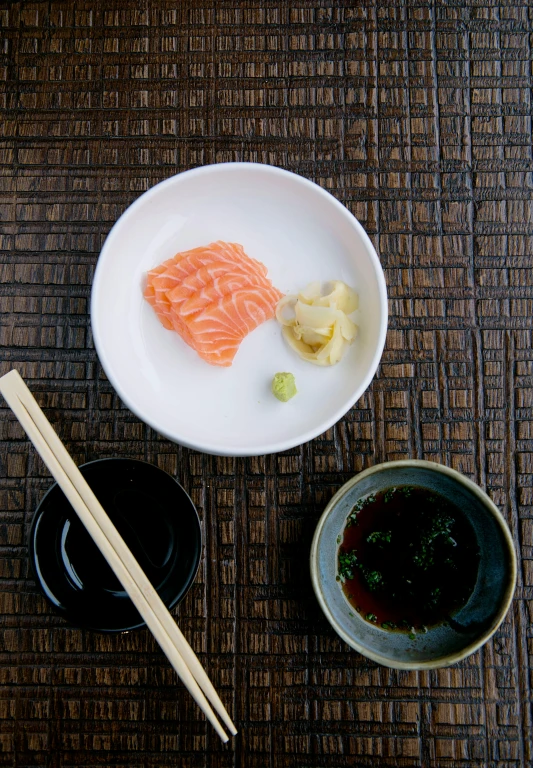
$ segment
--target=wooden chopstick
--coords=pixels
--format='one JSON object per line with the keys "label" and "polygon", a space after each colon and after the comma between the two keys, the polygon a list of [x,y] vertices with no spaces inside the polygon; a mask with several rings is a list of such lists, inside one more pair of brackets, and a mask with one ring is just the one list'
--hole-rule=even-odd
{"label": "wooden chopstick", "polygon": [[236,729],[199,661],[164,604],[83,477],[17,371],[13,370],[0,379],[0,390],[17,417],[49,469],[125,589],[174,668],[223,741],[228,741],[205,696],[207,696],[232,735],[237,733]]}
{"label": "wooden chopstick", "polygon": [[217,693],[197,657],[151,583],[129,549],[83,477],[63,444],[18,372],[14,371],[22,387],[16,393],[55,455],[66,471],[71,481],[88,508],[141,590],[144,594],[165,630],[176,646],[196,681],[233,736],[237,731]]}

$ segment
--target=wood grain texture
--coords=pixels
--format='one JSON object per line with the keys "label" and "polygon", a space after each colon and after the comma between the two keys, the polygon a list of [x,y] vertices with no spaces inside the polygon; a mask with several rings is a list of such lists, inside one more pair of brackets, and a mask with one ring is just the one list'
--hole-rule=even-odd
{"label": "wood grain texture", "polygon": [[[0,2],[0,105],[0,374],[15,366],[26,379],[78,463],[105,456],[122,455],[147,459],[177,476],[191,494],[202,516],[205,551],[197,582],[176,613],[241,731],[227,747],[219,744],[145,630],[115,638],[71,629],[47,607],[29,573],[26,542],[33,511],[51,480],[11,414],[0,403],[0,764],[17,768],[148,767],[225,768],[387,766],[430,768],[523,768],[532,764],[533,538],[533,169],[531,121],[533,7],[530,2],[390,0],[260,0]],[[91,338],[88,308],[91,281],[99,250],[113,222],[139,194],[173,173],[202,164],[238,160],[272,163],[302,174],[328,189],[361,220],[380,253],[390,293],[390,330],[379,374],[359,403],[332,429],[313,442],[283,454],[249,459],[214,458],[173,445],[136,420],[117,398],[98,364]],[[520,556],[518,588],[512,610],[492,643],[454,668],[420,673],[395,672],[375,665],[347,648],[328,627],[313,596],[307,569],[307,550],[319,514],[338,487],[358,470],[380,461],[412,457],[441,461],[484,485],[509,521]]]}

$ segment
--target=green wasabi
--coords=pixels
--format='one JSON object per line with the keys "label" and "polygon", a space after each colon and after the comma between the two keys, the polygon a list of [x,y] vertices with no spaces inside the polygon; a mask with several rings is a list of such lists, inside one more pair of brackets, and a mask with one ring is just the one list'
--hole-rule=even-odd
{"label": "green wasabi", "polygon": [[273,377],[271,389],[275,397],[282,402],[286,402],[292,398],[297,392],[294,376],[292,373],[284,372],[279,372]]}

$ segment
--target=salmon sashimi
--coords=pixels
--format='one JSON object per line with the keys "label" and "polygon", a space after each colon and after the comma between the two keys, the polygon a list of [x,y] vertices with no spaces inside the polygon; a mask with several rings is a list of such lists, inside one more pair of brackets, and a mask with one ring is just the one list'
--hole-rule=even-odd
{"label": "salmon sashimi", "polygon": [[188,327],[197,339],[197,343],[208,337],[210,333],[217,333],[223,329],[225,333],[238,335],[242,334],[247,335],[259,325],[271,317],[271,307],[276,306],[282,295],[273,287],[268,291],[262,288],[252,288],[248,287],[222,297],[211,304],[199,313],[184,319]]}
{"label": "salmon sashimi", "polygon": [[145,297],[153,306],[166,328],[170,322],[170,306],[167,297],[168,292],[179,285],[189,276],[196,273],[204,266],[210,267],[214,262],[226,263],[229,269],[231,265],[239,266],[252,274],[257,274],[258,278],[266,275],[267,270],[264,265],[246,255],[241,245],[219,241],[203,248],[197,248],[178,254],[149,272]]}
{"label": "salmon sashimi", "polygon": [[282,295],[268,279],[266,267],[260,262],[249,257],[240,244],[218,241],[207,246],[179,253],[148,272],[144,296],[154,309],[165,329],[176,331],[207,363],[219,366],[230,366],[243,339],[258,326],[275,315],[275,308]]}
{"label": "salmon sashimi", "polygon": [[171,331],[174,328],[170,314],[170,306],[166,298],[164,293],[161,293],[156,290],[156,279],[160,278],[175,262],[180,255],[180,254],[164,262],[160,265],[147,273],[147,280],[144,295],[145,299],[152,305],[164,327]]}
{"label": "salmon sashimi", "polygon": [[147,273],[147,281],[145,293],[145,297],[153,306],[154,302],[155,291],[153,283],[155,278],[161,275],[173,264],[181,257],[181,254],[176,254],[175,256],[167,260]]}
{"label": "salmon sashimi", "polygon": [[188,323],[188,327],[195,341],[196,351],[208,362],[215,365],[230,366],[241,342],[248,334],[265,321],[274,317],[276,305],[282,295],[273,287],[269,296],[261,289],[239,291],[234,294],[223,297],[198,314]]}
{"label": "salmon sashimi", "polygon": [[151,305],[155,307],[155,295],[154,280],[157,276],[162,274],[167,268],[167,264],[164,263],[147,273],[147,281],[144,296]]}
{"label": "salmon sashimi", "polygon": [[175,263],[173,273],[183,281],[190,275],[198,272],[201,267],[209,267],[214,263],[227,263],[228,269],[233,265],[241,265],[251,274],[267,276],[266,266],[246,255],[243,248],[238,244],[219,242],[209,245],[206,249],[197,249],[184,253],[182,258]]}
{"label": "salmon sashimi", "polygon": [[241,274],[247,274],[245,268],[238,265],[231,266],[229,272],[227,263],[223,262],[215,262],[207,267],[202,267],[197,271],[190,274],[177,286],[172,291],[168,293],[168,297],[173,306],[173,310],[178,312],[182,304],[192,298],[198,293],[202,291],[214,281],[236,273]]}
{"label": "salmon sashimi", "polygon": [[262,287],[267,291],[273,289],[270,281],[263,276],[251,275],[242,268],[235,266],[228,273],[227,268],[223,271],[219,268],[224,266],[215,264],[212,268],[203,268],[195,275],[188,278],[179,286],[167,294],[174,312],[183,317],[196,313],[208,306],[215,301],[229,294],[247,287]]}

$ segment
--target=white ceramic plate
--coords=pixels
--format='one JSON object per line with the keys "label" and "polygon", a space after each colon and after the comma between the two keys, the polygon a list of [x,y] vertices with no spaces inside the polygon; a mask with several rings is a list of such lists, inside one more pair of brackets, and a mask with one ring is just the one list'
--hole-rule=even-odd
{"label": "white ceramic plate", "polygon": [[[91,317],[95,345],[104,370],[124,403],[141,419],[170,440],[211,454],[241,456],[272,453],[292,448],[315,437],[336,423],[353,405],[369,385],[382,355],[387,325],[387,301],[384,277],[375,249],[357,219],[330,194],[305,178],[271,166],[248,163],[230,163],[202,167],[174,176],[150,189],[131,205],[113,227],[105,243],[98,262],[92,290]],[[360,296],[360,308],[354,318],[359,327],[358,337],[340,363],[326,369],[300,360],[285,343],[276,320],[264,323],[243,341],[231,368],[217,368],[206,363],[173,332],[163,328],[150,305],[142,298],[146,271],[178,252],[217,240],[239,242],[248,255],[263,262],[274,285],[285,293],[296,292],[312,281],[339,279],[354,287]],[[298,394],[288,403],[280,403],[270,392],[271,377],[278,371],[290,371],[295,375]]]}

